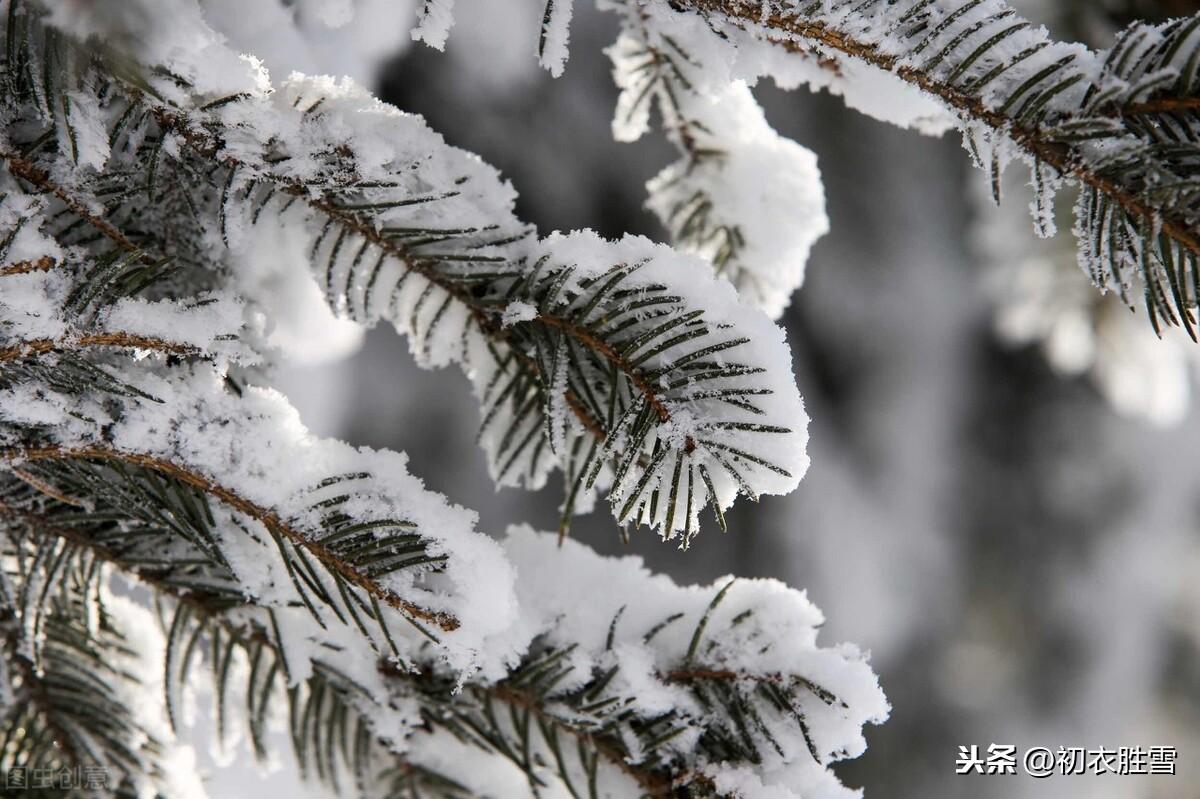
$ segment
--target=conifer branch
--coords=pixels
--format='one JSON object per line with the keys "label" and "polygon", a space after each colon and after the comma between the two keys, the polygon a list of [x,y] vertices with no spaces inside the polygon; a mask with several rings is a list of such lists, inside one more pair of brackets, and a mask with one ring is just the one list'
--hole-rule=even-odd
{"label": "conifer branch", "polygon": [[[824,22],[804,19],[805,10],[789,13],[743,0],[681,0],[677,6],[726,18],[745,31],[764,31],[766,42],[801,56],[810,54],[807,47],[815,45],[893,74],[908,83],[936,97],[968,121],[979,123],[1008,137],[1030,156],[1108,197],[1148,227],[1156,227],[1196,257],[1200,258],[1200,235],[1193,224],[1145,201],[1134,192],[1097,172],[1075,148],[1047,135],[1043,126],[1026,122],[988,106],[977,96],[916,66],[911,66],[904,57],[883,52],[876,43],[861,40]],[[1131,116],[1197,108],[1198,98],[1164,98],[1112,110],[1117,114]]]}
{"label": "conifer branch", "polygon": [[[220,649],[235,646],[249,655],[257,648],[268,649],[277,662],[283,658],[282,643],[274,639],[267,629],[243,617],[235,618],[230,612],[231,608],[240,610],[240,604],[230,605],[228,600],[215,601],[201,589],[183,588],[162,577],[155,569],[142,567],[132,564],[98,540],[77,530],[56,524],[48,517],[0,500],[0,518],[6,516],[15,524],[27,527],[39,534],[63,540],[80,549],[90,551],[97,559],[142,584],[158,595],[183,608],[204,627],[209,628],[213,643],[214,658],[221,659]],[[61,728],[56,726],[52,715],[47,714],[47,724],[55,731],[56,739],[66,750],[75,764],[84,762],[73,748],[71,737]],[[385,758],[421,775],[426,772],[409,763],[398,753],[388,750]],[[32,664],[22,658],[17,660],[28,672],[26,676],[27,684],[37,686],[42,684],[32,672]],[[221,708],[218,715],[224,717],[225,676],[216,687],[219,694],[216,700]],[[321,679],[321,669],[330,668],[325,664],[314,664],[317,670],[309,680],[309,693]],[[390,667],[396,679],[413,679],[413,674]],[[260,745],[257,722],[250,718],[256,746]],[[52,499],[60,499],[43,486],[36,487]],[[210,666],[216,674],[221,664],[213,661]],[[251,704],[265,700],[251,694]],[[263,691],[272,689],[269,683]]]}
{"label": "conifer branch", "polygon": [[281,519],[276,512],[258,505],[244,498],[232,489],[221,485],[203,475],[160,458],[138,453],[123,452],[99,445],[85,447],[67,448],[52,446],[0,449],[0,461],[14,466],[27,462],[87,460],[113,461],[149,469],[208,494],[233,509],[251,518],[310,553],[327,567],[374,597],[408,616],[433,623],[445,631],[453,631],[460,626],[458,619],[447,613],[431,611],[401,598],[335,555],[330,550]]}
{"label": "conifer branch", "polygon": [[[279,184],[282,191],[305,202],[316,212],[398,260],[406,269],[418,274],[465,306],[480,330],[500,344],[512,346],[512,337],[497,322],[508,306],[503,303],[483,302],[462,284],[448,279],[439,271],[435,260],[417,255],[395,240],[384,236],[379,228],[354,215],[321,194],[313,195],[310,187],[296,181],[284,180]],[[535,320],[567,333],[581,345],[603,356],[623,373],[641,391],[661,422],[669,421],[670,413],[638,369],[623,358],[606,342],[582,327],[552,314],[540,313]],[[161,107],[151,106],[153,114],[165,131],[177,132],[195,153],[233,171],[246,168],[247,164],[222,153],[211,137],[197,132],[184,116]],[[568,389],[564,395],[582,423],[601,441],[606,437],[598,421],[586,413],[579,398]],[[518,351],[521,361],[535,371],[539,369],[538,363]],[[547,375],[540,375],[539,380],[544,385],[551,383]],[[353,159],[353,152],[339,153],[348,159]],[[148,98],[134,96],[135,101],[146,103]]]}
{"label": "conifer branch", "polygon": [[[154,571],[133,566],[101,543],[78,531],[58,525],[48,518],[0,500],[0,513],[36,530],[41,534],[58,538],[93,552],[102,561],[134,578],[156,592],[187,608],[206,623],[219,626],[230,639],[247,651],[253,643],[268,647],[280,658],[279,644],[264,630],[233,621],[228,614],[229,607],[211,603],[200,591],[184,590],[156,576]],[[534,715],[542,722],[578,741],[579,745],[595,749],[614,768],[631,777],[651,796],[669,796],[675,790],[686,786],[687,780],[667,778],[651,770],[645,770],[630,762],[627,754],[612,746],[603,738],[580,730],[546,710],[541,699],[504,683],[492,686],[472,685],[470,691]],[[384,659],[379,662],[379,671],[393,681],[418,687],[426,694],[451,693],[451,686],[443,679],[429,672],[400,667],[395,662]],[[37,489],[54,499],[62,500],[43,485],[37,485]],[[22,453],[21,459],[38,460],[43,453]],[[64,731],[58,730],[56,734],[65,746],[71,741]],[[74,453],[79,457],[98,457],[93,453]],[[414,767],[401,759],[402,768]],[[32,670],[32,665],[23,660],[22,664]],[[179,475],[172,472],[170,476],[179,480]],[[705,780],[700,774],[695,779]]]}
{"label": "conifer branch", "polygon": [[[513,192],[489,166],[447,145],[418,118],[389,109],[350,84],[295,75],[272,88],[264,73],[200,29],[205,63],[181,47],[151,64],[120,48],[138,37],[95,35],[126,20],[89,6],[68,26],[38,0],[1,0],[0,95],[5,131],[0,178],[0,258],[6,290],[0,297],[0,570],[21,587],[22,643],[41,646],[39,590],[79,592],[54,606],[84,649],[101,640],[88,621],[112,599],[104,583],[117,570],[143,581],[161,602],[166,720],[177,729],[185,684],[198,657],[212,665],[219,731],[232,663],[243,665],[251,743],[263,755],[268,704],[285,684],[291,737],[302,771],[332,782],[349,766],[360,792],[469,796],[492,768],[579,796],[741,794],[725,780],[786,792],[799,779],[833,782],[827,763],[862,751],[861,726],[887,714],[876,680],[857,650],[816,646],[819,615],[801,595],[767,583],[696,590],[653,578],[635,562],[602,558],[577,544],[516,527],[500,541],[475,532],[473,515],[426,490],[405,468],[403,456],[312,438],[279,394],[256,384],[270,359],[257,320],[285,310],[254,276],[314,277],[333,311],[365,325],[387,320],[408,336],[419,364],[463,366],[483,406],[481,436],[497,482],[539,485],[553,467],[566,474],[565,519],[594,492],[607,491],[619,523],[650,524],[688,544],[708,503],[720,514],[738,496],[788,492],[803,473],[806,421],[781,330],[686,257],[637,237],[613,243],[583,232],[540,239],[513,215]],[[564,56],[570,3],[546,11],[542,57],[552,69]],[[67,707],[89,723],[134,716],[116,699],[112,713]],[[447,21],[448,3],[430,3],[428,33]],[[302,251],[273,260],[268,235]],[[130,759],[130,775],[153,771],[152,757]],[[247,257],[264,261],[241,280]]]}
{"label": "conifer branch", "polygon": [[56,182],[48,172],[25,158],[11,151],[0,149],[0,156],[13,176],[21,179],[43,192],[49,193],[61,201],[73,213],[114,243],[124,251],[136,255],[144,263],[153,265],[156,261],[152,256],[141,251],[124,233],[111,223],[91,211],[82,201]]}
{"label": "conifer branch", "polygon": [[[661,527],[668,538],[682,531],[685,547],[698,529],[697,513],[709,502],[723,509],[739,492],[752,496],[789,490],[803,470],[802,442],[757,452],[759,437],[795,434],[804,420],[797,397],[779,397],[787,412],[776,415],[776,422],[724,419],[728,416],[769,416],[760,397],[784,389],[732,389],[685,395],[678,380],[665,390],[652,384],[670,377],[655,361],[692,360],[703,352],[745,346],[750,338],[720,340],[709,333],[732,325],[730,321],[702,327],[704,309],[668,293],[671,282],[643,281],[619,264],[610,271],[622,284],[606,298],[601,295],[614,286],[582,278],[577,288],[570,278],[575,266],[557,266],[543,279],[528,261],[527,229],[506,238],[472,236],[490,226],[480,225],[432,237],[465,249],[430,253],[414,249],[407,234],[397,236],[381,217],[382,211],[448,201],[462,193],[455,188],[415,198],[400,191],[399,198],[357,203],[346,196],[388,190],[392,183],[359,176],[353,146],[343,143],[321,151],[330,178],[300,180],[285,169],[288,153],[273,153],[273,142],[256,142],[259,151],[248,157],[245,145],[233,155],[221,115],[264,100],[240,94],[204,103],[191,113],[167,106],[137,85],[117,83],[129,108],[119,117],[148,119],[153,129],[142,134],[162,141],[170,138],[187,154],[174,157],[187,171],[213,179],[222,238],[234,205],[254,206],[255,221],[275,196],[307,206],[321,230],[312,250],[329,252],[326,279],[330,302],[355,307],[349,290],[368,249],[377,261],[356,316],[368,322],[381,311],[369,308],[371,289],[385,263],[398,264],[403,271],[388,277],[392,298],[410,275],[418,275],[425,286],[409,320],[391,320],[416,337],[427,352],[434,330],[452,303],[464,309],[470,328],[492,341],[488,346],[496,362],[525,373],[489,403],[484,424],[500,420],[487,440],[498,480],[509,483],[522,474],[534,486],[554,462],[564,467],[572,483],[564,507],[564,524],[578,501],[617,477],[634,481],[609,492],[618,518]],[[140,228],[136,239],[109,222],[123,209],[119,204],[103,218],[88,209],[96,204],[52,182],[46,169],[9,152],[10,172],[60,200],[73,214],[150,269],[166,263],[166,246],[150,225]],[[673,301],[692,326],[683,336],[665,337],[673,325],[662,324],[643,340],[634,335],[643,321],[632,315],[607,331],[575,318],[581,289],[592,290],[593,321],[603,322],[612,317],[598,315],[617,300],[641,292],[663,295],[645,302],[646,307]],[[654,457],[681,401],[689,419],[703,406],[709,423],[739,432],[738,441],[716,454],[692,431],[677,438],[678,455]],[[566,336],[570,374],[564,384],[542,347]],[[503,323],[511,309],[534,300],[541,304],[526,333]],[[735,369],[696,375],[700,379],[732,382],[767,370],[743,363]],[[577,372],[572,350],[596,354],[613,369]],[[550,441],[559,404],[575,419],[566,440]],[[358,251],[343,289],[335,289],[329,281],[352,246]],[[434,289],[446,297],[425,329],[416,317]],[[498,264],[496,276],[478,276],[455,267],[458,263]],[[653,425],[625,411],[639,396],[652,413]],[[596,445],[572,458],[576,430],[592,437]],[[618,349],[640,343],[644,350],[635,361]],[[696,454],[693,468],[680,472],[678,460]],[[310,119],[322,97],[298,115]],[[670,318],[652,307],[645,320]],[[619,495],[635,486],[632,503]],[[784,462],[770,451],[790,453]],[[694,367],[720,365],[699,360]]]}
{"label": "conifer branch", "polygon": [[774,318],[780,316],[801,283],[810,246],[827,230],[823,194],[814,155],[771,130],[746,85],[716,82],[707,73],[709,65],[689,49],[688,32],[657,24],[648,5],[624,3],[622,34],[608,52],[614,63],[614,76],[621,91],[613,124],[616,138],[629,141],[640,137],[648,124],[651,106],[656,104],[664,132],[681,156],[647,183],[648,205],[668,232],[674,245],[709,261],[715,274],[728,278],[744,299]]}

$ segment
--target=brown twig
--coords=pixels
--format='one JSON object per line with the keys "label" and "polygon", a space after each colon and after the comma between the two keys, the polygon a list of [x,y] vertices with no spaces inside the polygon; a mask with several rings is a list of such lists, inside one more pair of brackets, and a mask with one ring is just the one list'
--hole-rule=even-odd
{"label": "brown twig", "polygon": [[1140,103],[1136,103],[1116,109],[1117,114],[1127,117],[1149,114],[1166,113],[1184,111],[1193,111],[1200,110],[1200,97],[1165,97]]}
{"label": "brown twig", "polygon": [[662,402],[653,386],[648,383],[637,368],[605,341],[596,337],[584,328],[555,316],[542,314],[536,317],[537,321],[563,331],[585,346],[603,357],[628,376],[633,385],[646,397],[648,403],[662,422],[668,421],[670,417],[668,410]]}
{"label": "brown twig", "polygon": [[48,271],[57,266],[57,262],[52,258],[48,256],[43,256],[39,258],[22,261],[11,264],[0,269],[0,276],[7,276],[42,271]]}
{"label": "brown twig", "polygon": [[51,339],[41,339],[26,341],[16,345],[0,349],[0,362],[8,361],[58,350],[71,350],[97,346],[112,346],[151,350],[174,355],[194,355],[199,352],[195,347],[155,338],[120,332],[89,334],[57,340]]}

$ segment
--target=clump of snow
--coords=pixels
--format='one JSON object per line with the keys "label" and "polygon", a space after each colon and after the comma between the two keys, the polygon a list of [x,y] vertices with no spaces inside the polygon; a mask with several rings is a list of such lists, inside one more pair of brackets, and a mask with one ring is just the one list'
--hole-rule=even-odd
{"label": "clump of snow", "polygon": [[549,0],[547,7],[547,17],[543,20],[539,60],[540,64],[556,78],[562,75],[569,53],[569,31],[573,10],[573,0]]}
{"label": "clump of snow", "polygon": [[536,306],[519,300],[510,303],[506,306],[501,316],[501,322],[504,327],[508,327],[521,322],[533,320],[537,317],[538,313]]}
{"label": "clump of snow", "polygon": [[779,135],[769,126],[745,83],[734,82],[723,95],[689,104],[695,119],[703,124],[723,154],[694,163],[687,156],[668,167],[648,183],[648,206],[684,249],[712,260],[719,238],[693,240],[679,233],[691,220],[691,200],[701,194],[709,201],[710,228],[720,226],[734,231],[738,239],[735,256],[717,272],[728,277],[746,300],[762,308],[769,317],[778,318],[790,302],[792,293],[801,286],[811,246],[829,230],[822,182],[813,152]]}
{"label": "clump of snow", "polygon": [[53,272],[31,272],[23,274],[8,275],[3,277],[3,289],[0,293],[0,340],[9,346],[15,346],[18,342],[61,338],[68,332],[68,326],[61,309],[61,304],[70,288],[70,282],[61,274]]}
{"label": "clump of snow", "polygon": [[296,266],[310,263],[310,248],[306,246],[308,237],[296,232],[304,223],[303,210],[298,208],[278,218],[279,224],[247,226],[239,231],[230,255],[234,265],[231,276],[234,287],[244,296],[255,298],[252,314],[261,316],[267,343],[276,348],[293,364],[312,365],[339,360],[352,354],[360,348],[364,335],[361,324],[337,315],[324,296],[312,270],[300,270]]}
{"label": "clump of snow", "polygon": [[423,4],[419,12],[417,25],[410,31],[413,41],[421,41],[438,50],[444,49],[453,21],[454,0],[423,0]]}
{"label": "clump of snow", "polygon": [[232,291],[203,292],[186,302],[167,300],[152,301],[136,297],[122,298],[104,309],[99,325],[105,331],[127,333],[135,330],[140,335],[179,345],[188,346],[244,364],[252,364],[258,361],[258,355],[238,340],[246,310],[243,302]]}
{"label": "clump of snow", "polygon": [[206,24],[201,7],[196,0],[124,0],[120,3],[94,2],[90,0],[46,0],[45,4],[51,12],[50,23],[80,40],[94,39],[126,52],[136,54],[141,63],[153,65],[169,65],[173,73],[188,81],[194,91],[253,91],[266,85],[265,73],[246,70],[244,59],[225,46],[221,36]]}
{"label": "clump of snow", "polygon": [[12,186],[0,199],[0,229],[7,231],[5,235],[6,248],[0,261],[0,266],[36,261],[46,256],[58,262],[64,257],[63,249],[54,238],[43,233],[42,228],[45,223],[43,213],[46,207],[46,198],[24,193],[14,182],[8,181]]}
{"label": "clump of snow", "polygon": [[840,59],[836,71],[812,59],[802,61],[788,76],[788,80],[798,80],[815,92],[823,89],[834,95],[842,97],[847,106],[874,119],[928,135],[939,136],[955,126],[956,118],[946,107],[923,91],[893,74],[849,59]]}

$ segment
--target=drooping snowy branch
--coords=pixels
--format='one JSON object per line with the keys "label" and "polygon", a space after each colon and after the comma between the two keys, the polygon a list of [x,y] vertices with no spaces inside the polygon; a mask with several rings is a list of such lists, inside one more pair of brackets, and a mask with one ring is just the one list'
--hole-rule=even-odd
{"label": "drooping snowy branch", "polygon": [[[520,573],[538,572],[536,578],[520,581],[520,601],[530,614],[531,646],[522,663],[508,679],[483,691],[466,691],[473,701],[443,707],[429,718],[447,732],[478,735],[497,748],[511,747],[515,760],[545,762],[544,777],[577,795],[706,795],[851,797],[827,768],[830,762],[862,753],[861,725],[886,717],[888,707],[861,655],[851,647],[824,649],[814,646],[821,615],[802,596],[773,581],[723,579],[708,587],[673,585],[666,577],[652,577],[637,558],[606,559],[571,541],[560,550],[553,536],[518,527],[510,531],[504,548]],[[504,794],[502,776],[475,774],[470,787]],[[581,734],[597,740],[598,759],[581,756],[576,743]],[[555,557],[563,569],[551,571],[540,566]],[[524,795],[525,787],[518,784],[513,795]]]}
{"label": "drooping snowy branch", "polygon": [[[864,94],[864,104],[885,110],[894,106],[887,88],[899,82],[912,87],[950,113],[977,163],[991,174],[994,185],[1005,164],[1015,158],[1030,164],[1038,190],[1038,232],[1052,232],[1045,224],[1057,182],[1067,180],[1082,187],[1075,211],[1080,263],[1098,286],[1116,290],[1130,303],[1137,285],[1155,328],[1161,318],[1192,331],[1199,289],[1189,278],[1200,258],[1200,222],[1192,202],[1196,116],[1195,90],[1200,79],[1200,16],[1156,25],[1137,23],[1121,33],[1110,51],[1094,52],[1081,45],[1054,42],[1043,28],[1031,25],[1001,0],[908,0],[904,2],[762,3],[739,0],[692,0],[662,9],[665,15],[700,16],[712,38],[721,42],[748,71],[788,82],[804,80]],[[838,77],[822,76],[821,63]]]}
{"label": "drooping snowy branch", "polygon": [[[88,478],[88,465],[76,469],[27,478],[18,491],[7,485],[2,513],[24,543],[39,542],[129,570],[175,605],[167,615],[166,686],[170,716],[178,724],[189,673],[204,659],[212,670],[222,729],[232,731],[230,703],[240,698],[255,746],[262,747],[264,719],[281,688],[287,688],[296,751],[326,778],[350,770],[367,791],[380,782],[404,786],[415,776],[437,796],[436,785],[456,787],[449,795],[525,796],[533,782],[604,796],[681,791],[688,795],[849,797],[828,769],[829,762],[862,752],[861,725],[882,720],[888,707],[861,655],[851,647],[824,649],[814,643],[821,616],[801,595],[771,581],[722,582],[709,588],[681,588],[649,575],[636,559],[607,560],[572,542],[561,550],[554,535],[514,529],[503,548],[520,576],[519,615],[488,643],[489,650],[520,653],[500,677],[454,675],[438,666],[436,646],[408,661],[380,652],[368,618],[309,615],[299,601],[281,605],[250,603],[237,591],[251,555],[258,573],[277,568],[265,530],[165,484],[130,471],[102,472],[91,520],[55,494]],[[177,502],[174,546],[141,563],[123,546],[156,528],[155,514],[134,489],[156,487]],[[201,576],[194,569],[203,552],[182,533],[207,529],[228,564]],[[292,583],[278,575],[276,590],[281,597]],[[548,557],[560,568],[545,569]]]}
{"label": "drooping snowy branch", "polygon": [[652,104],[656,104],[668,135],[682,156],[648,183],[649,206],[670,233],[673,243],[710,261],[717,274],[728,278],[746,300],[760,307],[773,318],[779,317],[802,282],[810,247],[828,229],[823,192],[814,154],[772,130],[745,82],[733,79],[719,49],[693,46],[704,39],[688,28],[703,27],[703,21],[676,16],[668,27],[652,9],[632,4],[624,9],[622,34],[609,51],[620,93],[613,132],[620,141],[639,139],[647,127]]}
{"label": "drooping snowy branch", "polygon": [[[206,297],[183,303],[118,299],[99,313],[100,322],[88,326],[62,312],[91,270],[64,264],[55,271],[4,277],[4,338],[0,338],[0,453],[9,465],[83,462],[135,466],[171,477],[267,527],[288,560],[325,574],[345,601],[348,591],[395,610],[408,626],[429,626],[447,635],[445,646],[456,669],[475,669],[481,638],[496,628],[512,578],[506,563],[486,537],[473,531],[473,515],[449,505],[406,473],[404,458],[314,439],[303,430],[293,409],[274,391],[232,382],[228,358],[241,326],[241,306]],[[145,353],[134,369],[126,353]],[[37,338],[27,338],[23,328],[37,327]],[[471,608],[482,587],[488,598]],[[431,566],[439,576],[429,584]]]}

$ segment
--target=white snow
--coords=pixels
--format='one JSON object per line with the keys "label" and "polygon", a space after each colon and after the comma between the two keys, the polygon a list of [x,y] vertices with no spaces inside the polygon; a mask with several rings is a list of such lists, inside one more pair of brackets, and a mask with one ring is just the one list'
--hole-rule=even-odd
{"label": "white snow", "polygon": [[[774,319],[781,316],[795,290],[801,286],[811,246],[829,230],[822,184],[814,153],[771,129],[745,83],[736,80],[724,94],[691,104],[689,109],[706,127],[725,154],[693,166],[686,157],[669,166],[647,184],[649,195],[647,204],[669,231],[688,221],[688,200],[701,191],[711,202],[712,226],[721,225],[736,230],[741,242],[732,263],[717,271],[732,281],[742,296]],[[711,245],[684,243],[683,248],[712,260]]]}
{"label": "white snow", "polygon": [[554,78],[561,77],[569,54],[569,32],[574,0],[549,0],[549,18],[543,22],[542,38],[544,42],[540,56],[540,64],[549,71]]}
{"label": "white snow", "polygon": [[506,306],[501,317],[502,325],[506,327],[525,321],[529,321],[535,319],[538,314],[537,308],[533,305],[519,300],[510,303]]}
{"label": "white snow", "polygon": [[454,0],[423,0],[423,5],[419,12],[418,23],[411,31],[413,41],[421,41],[438,50],[444,49],[453,21]]}

